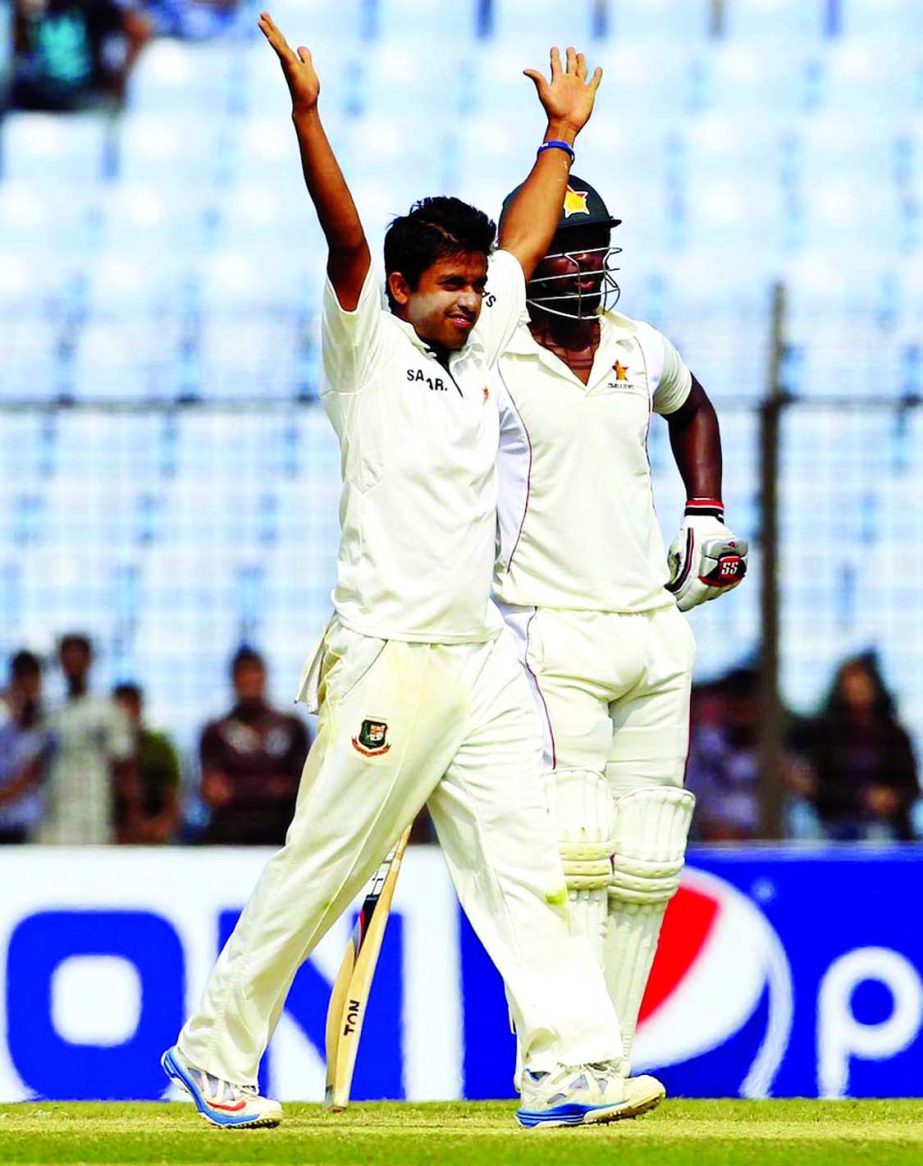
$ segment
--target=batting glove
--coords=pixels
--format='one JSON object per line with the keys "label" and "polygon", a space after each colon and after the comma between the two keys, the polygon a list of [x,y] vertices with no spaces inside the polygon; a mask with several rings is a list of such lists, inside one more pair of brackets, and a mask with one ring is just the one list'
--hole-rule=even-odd
{"label": "batting glove", "polygon": [[683,524],[668,553],[668,565],[672,576],[666,588],[674,594],[679,610],[685,611],[713,599],[737,586],[745,577],[747,566],[748,542],[735,536],[724,523],[723,503],[709,499],[692,499],[687,501]]}

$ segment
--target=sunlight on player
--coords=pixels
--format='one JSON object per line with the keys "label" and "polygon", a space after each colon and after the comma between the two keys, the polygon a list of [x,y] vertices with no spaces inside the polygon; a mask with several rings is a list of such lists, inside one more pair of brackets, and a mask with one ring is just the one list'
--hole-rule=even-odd
{"label": "sunlight on player", "polygon": [[[501,411],[500,547],[494,588],[534,687],[545,732],[546,787],[568,881],[572,913],[587,935],[605,973],[622,1029],[626,1074],[638,1016],[667,904],[678,888],[695,797],[683,788],[694,646],[692,632],[680,613],[735,587],[745,575],[747,545],[723,524],[721,444],[716,414],[705,392],[668,339],[649,325],[613,311],[619,288],[613,278],[611,232],[618,224],[593,186],[571,175],[554,239],[528,285],[529,321],[519,328],[497,369],[496,385]],[[666,417],[674,456],[689,496],[682,533],[666,555],[655,512],[647,447],[651,412]]]}
{"label": "sunlight on player", "polygon": [[500,232],[500,250],[493,254],[495,227],[485,214],[454,198],[424,199],[390,226],[384,245],[389,310],[383,306],[362,224],[318,116],[320,85],[307,48],[293,51],[265,12],[259,25],[279,58],[291,95],[305,181],[329,247],[322,327],[324,402],[342,449],[341,541],[332,619],[306,671],[302,692],[319,709],[319,722],[285,847],[271,859],[217,964],[200,1005],[163,1061],[168,1075],[191,1093],[204,1117],[222,1126],[276,1125],[282,1107],[256,1093],[257,1070],[297,968],[348,905],[421,806],[428,803],[461,903],[506,982],[527,1071],[518,1118],[523,1125],[581,1125],[631,1116],[657,1104],[664,1090],[649,1078],[626,1084],[620,1073],[621,1040],[618,1021],[586,939],[571,923],[564,879],[541,788],[539,725],[514,647],[490,598],[496,519],[497,407],[486,387],[488,374],[525,314],[525,282],[552,240],[577,135],[591,114],[601,71],[589,78],[582,54],[552,50],[550,80],[528,69],[548,119],[544,142]]}

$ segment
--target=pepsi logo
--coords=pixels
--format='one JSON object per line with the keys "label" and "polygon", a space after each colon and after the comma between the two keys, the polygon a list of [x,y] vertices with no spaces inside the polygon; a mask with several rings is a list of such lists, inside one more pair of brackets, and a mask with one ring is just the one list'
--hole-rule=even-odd
{"label": "pepsi logo", "polygon": [[712,875],[686,867],[681,888],[669,906],[657,954],[642,1007],[633,1057],[634,1070],[682,1063],[717,1049],[745,1027],[763,1002],[768,1000],[767,1019],[741,1073],[740,1094],[749,1097],[769,1097],[773,1082],[788,1046],[793,1020],[792,974],[781,941],[764,915],[752,901],[728,883]]}

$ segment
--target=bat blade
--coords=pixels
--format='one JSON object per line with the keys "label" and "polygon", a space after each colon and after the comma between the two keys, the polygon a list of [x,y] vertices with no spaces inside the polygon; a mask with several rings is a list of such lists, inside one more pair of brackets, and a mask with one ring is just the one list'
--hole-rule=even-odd
{"label": "bat blade", "polygon": [[326,1022],[326,1046],[327,1062],[325,1105],[334,1112],[342,1111],[348,1105],[357,1052],[372,982],[383,940],[400,866],[410,833],[409,826],[375,873],[362,905],[331,993]]}

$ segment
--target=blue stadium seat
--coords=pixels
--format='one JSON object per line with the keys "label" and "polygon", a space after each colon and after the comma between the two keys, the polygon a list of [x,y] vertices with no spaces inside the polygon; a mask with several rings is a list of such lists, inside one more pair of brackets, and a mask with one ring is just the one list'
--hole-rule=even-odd
{"label": "blue stadium seat", "polygon": [[[393,46],[417,45],[425,55],[439,59],[443,51],[473,40],[477,32],[478,0],[460,0],[452,4],[434,4],[427,0],[377,0],[372,7],[372,22],[368,32],[380,42]],[[438,90],[434,90],[431,95],[434,100],[438,97]]]}
{"label": "blue stadium seat", "polygon": [[156,262],[152,261],[153,251],[145,253],[117,248],[101,254],[94,263],[82,288],[81,305],[90,318],[119,318],[128,321],[142,317],[174,314],[181,318],[198,310],[196,287],[189,258],[173,251],[160,255]]}
{"label": "blue stadium seat", "polygon": [[298,324],[288,315],[275,314],[270,318],[249,318],[244,321],[234,314],[223,317],[213,315],[205,319],[200,338],[200,395],[203,400],[239,400],[257,402],[269,399],[290,399],[297,394],[297,353],[299,337]]}
{"label": "blue stadium seat", "polygon": [[130,77],[126,102],[131,111],[168,114],[182,118],[194,109],[212,109],[217,117],[227,112],[231,104],[231,96],[237,56],[240,50],[236,45],[220,42],[212,44],[189,44],[175,39],[162,38],[152,40],[140,55]]}
{"label": "blue stadium seat", "polygon": [[856,328],[859,321],[877,322],[878,326],[893,327],[899,321],[906,307],[899,267],[882,254],[853,252],[850,257],[850,279],[843,279],[843,254],[836,250],[809,249],[790,259],[783,271],[786,294],[787,335],[795,342],[806,339],[816,321],[840,322],[844,330],[844,339]]}
{"label": "blue stadium seat", "polygon": [[132,257],[143,256],[149,264],[169,266],[177,253],[186,255],[207,249],[212,240],[218,208],[225,196],[206,187],[160,185],[123,181],[108,188],[100,204],[98,237],[103,249],[130,261]]}
{"label": "blue stadium seat", "polygon": [[700,184],[716,181],[734,181],[741,175],[746,175],[749,184],[759,180],[768,187],[780,185],[785,171],[785,147],[790,129],[774,118],[762,119],[755,124],[749,114],[728,110],[708,111],[686,120],[674,133],[673,172],[682,183],[687,197],[697,199]]}
{"label": "blue stadium seat", "polygon": [[759,174],[740,173],[687,187],[677,213],[677,219],[683,244],[689,246],[712,247],[725,253],[738,249],[741,255],[741,262],[746,263],[746,256],[753,253],[764,256],[768,253],[778,255],[783,249],[787,236],[787,210],[780,188],[767,184]]}
{"label": "blue stadium seat", "polygon": [[809,190],[817,182],[828,181],[831,175],[843,175],[848,181],[877,182],[889,189],[909,183],[912,166],[911,147],[914,131],[909,121],[897,109],[892,116],[850,114],[838,109],[820,111],[799,120],[788,132],[792,148],[791,156],[793,179]]}
{"label": "blue stadium seat", "polygon": [[534,158],[534,151],[541,139],[541,129],[536,123],[539,119],[528,109],[524,114],[499,116],[486,111],[469,114],[455,128],[452,145],[453,157],[454,185],[461,196],[470,198],[496,219],[503,197],[524,180]]}
{"label": "blue stadium seat", "polygon": [[64,330],[61,322],[48,316],[18,313],[14,319],[0,318],[0,402],[45,402],[57,399],[61,394],[62,386],[60,349]]}
{"label": "blue stadium seat", "polygon": [[71,365],[71,390],[75,400],[97,402],[121,402],[173,401],[178,395],[178,359],[181,329],[176,316],[150,316],[129,322],[124,319],[88,321],[79,331]]}
{"label": "blue stadium seat", "polygon": [[[238,120],[234,126],[229,151],[229,178],[232,185],[260,182],[272,185],[276,199],[290,194],[304,193],[304,185],[297,142],[289,115],[277,113],[253,113]],[[324,125],[341,165],[347,169],[349,159],[344,150],[343,118],[324,114]]]}
{"label": "blue stadium seat", "polygon": [[[313,49],[317,44],[348,49],[356,42],[369,34],[369,12],[378,0],[274,0],[271,15],[293,48],[303,44]],[[262,37],[258,35],[257,40],[262,43]]]}
{"label": "blue stadium seat", "polygon": [[65,319],[79,301],[84,274],[85,258],[81,252],[72,250],[44,252],[45,262],[37,261],[42,252],[31,254],[25,251],[9,249],[0,253],[0,319],[14,317],[30,312]]}
{"label": "blue stadium seat", "polygon": [[873,177],[859,175],[854,177],[835,170],[833,177],[807,185],[800,195],[796,224],[796,240],[798,245],[837,251],[843,256],[859,248],[867,253],[876,253],[883,257],[897,258],[906,250],[910,236],[909,208],[891,185]]}
{"label": "blue stadium seat", "polygon": [[608,0],[608,33],[618,41],[637,39],[664,44],[702,40],[710,34],[710,6],[707,0]]}
{"label": "blue stadium seat", "polygon": [[702,245],[667,260],[663,270],[652,274],[635,295],[635,282],[630,271],[625,272],[624,311],[648,319],[674,342],[693,371],[719,404],[758,400],[765,394],[770,334],[769,315],[772,281],[770,257],[756,249],[744,254],[735,249],[723,250],[715,246]]}
{"label": "blue stadium seat", "polygon": [[626,42],[616,38],[597,43],[592,47],[590,64],[603,66],[604,74],[599,104],[586,139],[594,138],[602,126],[615,122],[628,131],[638,127],[638,138],[643,126],[649,122],[656,124],[685,116],[693,106],[696,92],[696,79],[703,50],[685,39],[663,42],[649,39]]}
{"label": "blue stadium seat", "polygon": [[833,42],[818,60],[816,87],[817,106],[868,119],[875,116],[888,121],[901,112],[919,111],[923,106],[923,55],[918,44],[909,44],[897,35],[886,34],[882,34],[875,42],[860,36],[839,39]]}
{"label": "blue stadium seat", "polygon": [[828,35],[834,27],[830,19],[831,5],[829,0],[728,0],[724,7],[725,15],[721,32],[728,38],[741,39],[773,46],[772,51],[779,51],[780,47],[816,41]]}
{"label": "blue stadium seat", "polygon": [[91,249],[96,239],[96,226],[106,187],[98,185],[69,184],[61,185],[36,179],[26,182],[0,181],[0,247],[37,258],[37,253],[46,252],[51,255],[60,249],[71,252]]}
{"label": "blue stadium seat", "polygon": [[409,190],[418,195],[444,187],[448,168],[449,148],[447,129],[441,122],[422,113],[404,116],[399,123],[385,114],[371,113],[350,122],[348,141],[349,156],[348,173],[350,183],[366,181],[390,183],[397,194]]}
{"label": "blue stadium seat", "polygon": [[[492,37],[497,44],[527,59],[531,53],[536,59],[529,61],[534,68],[546,68],[548,61],[548,50],[554,44],[563,50],[568,46],[574,46],[579,50],[588,52],[595,28],[593,0],[571,0],[566,5],[554,0],[492,0]],[[509,66],[515,68],[518,60],[512,59]]]}
{"label": "blue stadium seat", "polygon": [[818,67],[818,51],[800,41],[771,46],[757,39],[717,43],[695,60],[693,85],[693,103],[696,108],[713,110],[734,116],[749,116],[754,129],[759,132],[761,124],[782,119],[789,125],[814,99],[814,84]]}
{"label": "blue stadium seat", "polygon": [[127,114],[122,118],[119,129],[119,177],[122,182],[160,188],[177,187],[192,189],[222,184],[226,180],[235,125],[232,121],[202,112],[178,118],[171,115],[148,113]]}
{"label": "blue stadium seat", "polygon": [[5,181],[31,182],[51,188],[96,182],[105,177],[111,124],[103,114],[58,114],[9,112],[0,123],[0,172]]}
{"label": "blue stadium seat", "polygon": [[853,38],[879,40],[886,37],[901,45],[919,47],[923,38],[923,10],[917,0],[839,0],[842,33]]}
{"label": "blue stadium seat", "polygon": [[901,357],[902,342],[893,332],[872,326],[872,321],[860,322],[870,347],[863,353],[844,354],[844,344],[847,334],[841,321],[822,326],[816,323],[805,343],[799,347],[791,364],[792,374],[788,379],[788,387],[800,397],[831,400],[866,399],[871,395],[882,401],[901,399],[904,392]]}
{"label": "blue stadium seat", "polygon": [[269,181],[261,174],[259,181],[244,182],[224,193],[218,205],[218,217],[215,227],[216,244],[222,249],[254,251],[265,248],[272,252],[285,249],[303,257],[307,268],[322,272],[326,253],[326,245],[310,205],[300,172],[288,182]]}
{"label": "blue stadium seat", "polygon": [[542,43],[537,47],[520,40],[514,45],[492,41],[485,42],[478,52],[463,63],[460,100],[462,109],[466,116],[476,112],[495,117],[500,123],[511,117],[518,123],[530,117],[536,126],[533,140],[540,140],[544,127],[543,114],[536,97],[533,82],[522,75],[522,69],[529,68],[548,71],[548,45]]}
{"label": "blue stadium seat", "polygon": [[281,246],[271,249],[247,246],[217,250],[202,263],[197,274],[203,312],[277,312],[308,313],[315,310],[319,302],[323,285],[323,261],[313,253],[300,253]]}
{"label": "blue stadium seat", "polygon": [[[461,48],[455,41],[440,47],[401,42],[393,45],[368,44],[357,59],[359,91],[355,103],[355,111],[400,128],[400,134],[411,151],[418,146],[420,135],[427,141],[452,122],[463,105],[463,74]],[[442,111],[443,117],[434,118],[429,114],[435,105]]]}

